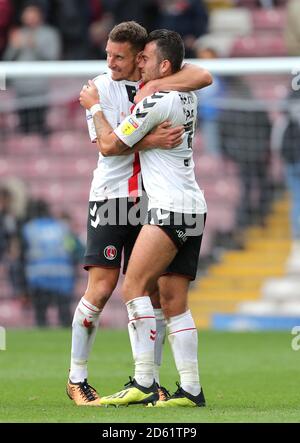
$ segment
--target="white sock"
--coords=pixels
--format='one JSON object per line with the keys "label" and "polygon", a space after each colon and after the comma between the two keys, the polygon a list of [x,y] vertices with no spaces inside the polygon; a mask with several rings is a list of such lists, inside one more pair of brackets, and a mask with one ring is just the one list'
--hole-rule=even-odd
{"label": "white sock", "polygon": [[145,387],[149,387],[153,384],[154,374],[154,345],[156,333],[156,324],[153,309],[150,298],[147,296],[141,296],[126,303],[129,319],[128,328],[134,362],[135,362],[135,373],[134,377],[137,383]]}
{"label": "white sock", "polygon": [[172,317],[168,320],[168,325],[169,333],[168,337],[172,350],[176,366],[180,376],[180,384],[183,389],[189,393],[195,396],[199,394],[201,389],[198,370],[198,336],[196,327],[190,311],[189,310],[180,315]]}
{"label": "white sock", "polygon": [[93,344],[95,340],[96,333],[98,328],[98,323],[101,310],[91,304],[83,297],[82,297],[78,304],[74,314],[72,326],[72,341],[71,362],[69,378],[72,382],[76,383],[84,381],[87,378],[88,374],[87,364],[89,355]]}
{"label": "white sock", "polygon": [[154,348],[154,378],[157,384],[160,385],[159,374],[161,364],[162,360],[162,355],[163,345],[165,341],[166,331],[166,320],[163,313],[162,308],[158,309],[154,309],[154,311],[156,322],[156,336]]}

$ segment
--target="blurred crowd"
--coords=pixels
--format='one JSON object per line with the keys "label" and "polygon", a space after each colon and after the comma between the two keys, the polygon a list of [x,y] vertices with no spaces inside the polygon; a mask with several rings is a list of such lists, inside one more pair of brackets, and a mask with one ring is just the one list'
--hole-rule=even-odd
{"label": "blurred crowd", "polygon": [[[114,24],[127,20],[134,20],[145,26],[149,32],[155,28],[171,28],[179,32],[185,39],[188,55],[192,57],[192,44],[195,39],[206,32],[208,20],[208,12],[206,3],[201,0],[159,0],[138,0],[91,0],[87,1],[73,0],[64,1],[60,0],[37,0],[28,2],[24,0],[0,0],[0,56],[6,59],[16,59],[18,50],[23,49],[26,45],[34,48],[34,33],[37,29],[42,39],[39,46],[45,50],[45,54],[40,53],[41,60],[54,59],[77,60],[105,58],[105,44],[108,33]],[[24,55],[24,59],[28,59],[28,55]],[[13,47],[14,54],[10,55]]]}
{"label": "blurred crowd", "polygon": [[176,30],[183,37],[186,48],[186,57],[191,58],[196,57],[196,48],[195,43],[197,39],[208,32],[210,12],[215,9],[242,6],[270,8],[284,5],[286,0],[138,0],[70,0],[66,1],[60,0],[0,0],[0,60],[53,60],[57,59],[74,60],[101,59],[105,58],[105,46],[108,33],[113,26],[121,21],[134,20],[145,26],[149,32],[156,28],[164,28]]}
{"label": "blurred crowd", "polygon": [[36,326],[43,327],[49,325],[48,312],[48,307],[53,306],[57,307],[59,324],[64,327],[70,326],[72,317],[72,305],[75,295],[75,287],[77,276],[77,266],[82,260],[84,246],[80,239],[73,231],[71,227],[71,218],[68,213],[63,212],[58,216],[53,215],[47,202],[41,199],[27,199],[24,193],[24,185],[20,180],[0,185],[0,263],[8,277],[12,291],[12,296],[21,300],[25,308],[30,306],[34,308]]}

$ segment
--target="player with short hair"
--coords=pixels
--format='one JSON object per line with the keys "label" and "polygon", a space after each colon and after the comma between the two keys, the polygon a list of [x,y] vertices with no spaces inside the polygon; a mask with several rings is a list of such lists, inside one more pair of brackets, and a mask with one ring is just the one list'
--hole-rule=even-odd
{"label": "player with short hair", "polygon": [[[198,373],[197,339],[197,330],[188,306],[188,294],[189,282],[195,278],[207,208],[203,194],[195,180],[192,146],[196,120],[197,100],[194,93],[164,92],[159,91],[147,97],[137,105],[132,114],[113,131],[100,111],[96,114],[102,125],[102,136],[99,141],[106,155],[121,153],[134,146],[154,127],[162,121],[169,119],[173,126],[181,124],[185,126],[185,134],[181,145],[171,150],[154,149],[141,152],[140,156],[144,185],[149,199],[148,212],[148,224],[143,226],[132,251],[123,287],[123,296],[127,307],[129,319],[129,333],[135,365],[134,379],[127,384],[125,389],[111,396],[103,397],[99,403],[106,405],[125,405],[139,403],[154,403],[156,407],[186,406],[188,407],[205,406],[205,400]],[[148,293],[149,289],[158,278],[161,302],[168,326],[170,343],[180,379],[177,391],[165,401],[159,401],[157,390],[154,380],[154,355],[155,317]],[[178,69],[184,53],[183,43],[179,35],[173,31],[159,30],[149,34],[140,65],[143,81],[164,77]]]}
{"label": "player with short hair", "polygon": [[[107,202],[118,208],[124,204],[126,214],[136,205],[136,198],[142,195],[140,168],[138,155],[131,153],[127,155],[106,157],[100,148],[98,167],[95,171],[90,196],[87,249],[85,256],[85,267],[89,272],[88,287],[75,312],[73,323],[71,367],[67,390],[69,396],[78,404],[99,405],[99,396],[87,381],[87,362],[95,337],[100,313],[116,286],[119,276],[122,250],[124,252],[124,270],[126,268],[131,250],[141,226],[110,224],[102,226],[99,217],[99,212]],[[137,63],[147,37],[146,30],[134,22],[125,22],[115,27],[110,33],[106,48],[108,64],[112,74],[105,74],[96,78],[94,82],[95,86],[96,102],[89,103],[88,97],[83,97],[88,88],[84,88],[81,94],[81,104],[88,109],[87,116],[90,135],[93,142],[99,140],[101,129],[95,116],[99,112],[92,105],[98,102],[100,94],[102,110],[113,129],[130,113],[136,89],[140,84],[140,72]],[[153,148],[162,144],[166,148],[180,145],[183,131],[182,126],[170,129],[170,123],[164,122],[155,131],[143,138],[135,150]],[[155,305],[157,337],[156,370],[156,382],[159,383],[158,370],[161,359],[161,351],[165,328],[165,321],[159,306]],[[165,79],[159,83],[149,83],[148,87],[170,89],[179,87],[186,88],[185,72]],[[190,86],[196,89],[209,84],[210,78],[206,71],[191,66],[194,73]]]}

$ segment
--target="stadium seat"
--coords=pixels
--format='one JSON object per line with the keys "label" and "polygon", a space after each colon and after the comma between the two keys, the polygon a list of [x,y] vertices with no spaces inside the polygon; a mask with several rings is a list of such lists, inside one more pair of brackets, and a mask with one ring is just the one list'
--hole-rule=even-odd
{"label": "stadium seat", "polygon": [[210,15],[209,26],[209,32],[214,34],[218,34],[240,36],[247,35],[252,32],[252,18],[251,14],[249,10],[245,8],[232,8],[230,9],[217,9],[212,11]]}
{"label": "stadium seat", "polygon": [[240,182],[239,180],[229,176],[229,177],[217,179],[215,182],[207,191],[209,194],[208,200],[212,199],[217,201],[221,204],[231,205],[232,207],[236,207],[240,199],[241,194],[240,189]]}
{"label": "stadium seat", "polygon": [[42,152],[47,148],[47,140],[39,135],[35,134],[30,135],[22,134],[13,135],[6,139],[5,144],[5,149],[8,154],[14,154],[27,156],[25,155],[29,154],[38,154]]}
{"label": "stadium seat", "polygon": [[27,308],[25,312],[20,299],[7,299],[5,300],[1,300],[0,320],[0,324],[6,328],[10,327],[11,328],[19,328],[21,324],[23,327],[30,327],[34,326],[33,310]]}
{"label": "stadium seat", "polygon": [[214,237],[214,230],[212,230],[208,227],[206,227],[204,232],[203,239],[201,245],[200,261],[201,261],[201,257],[207,257],[211,255],[213,249]]}
{"label": "stadium seat", "polygon": [[227,233],[232,232],[234,229],[236,221],[235,218],[235,212],[230,206],[217,204],[213,204],[209,204],[208,213],[206,224],[210,229],[218,232]]}
{"label": "stadium seat", "polygon": [[56,131],[65,130],[68,125],[68,120],[66,116],[66,110],[63,108],[56,106],[52,106],[54,107],[51,107],[47,115],[47,124],[49,128],[53,131]]}
{"label": "stadium seat", "polygon": [[285,75],[275,75],[257,74],[255,75],[251,75],[245,76],[245,80],[254,98],[261,100],[270,99],[276,100],[283,99],[287,96],[288,90],[290,86],[289,82],[290,82],[289,78]]}
{"label": "stadium seat", "polygon": [[0,177],[3,177],[11,175],[11,166],[7,159],[1,158],[0,159]]}
{"label": "stadium seat", "polygon": [[94,144],[91,143],[87,133],[76,131],[78,132],[70,131],[59,131],[52,134],[49,138],[49,149],[54,153],[58,153],[62,155],[68,155],[73,154],[73,155],[88,153],[95,153],[95,158],[97,153],[97,149]]}
{"label": "stadium seat", "polygon": [[296,301],[300,302],[300,277],[293,276],[288,276],[280,278],[274,278],[266,280],[263,285],[261,290],[263,298],[266,300],[281,301]]}
{"label": "stadium seat", "polygon": [[281,315],[285,316],[289,316],[293,317],[300,316],[300,301],[295,301],[293,302],[285,302],[281,304]]}
{"label": "stadium seat", "polygon": [[215,180],[216,177],[221,177],[224,173],[224,164],[222,158],[212,155],[203,153],[205,154],[199,155],[201,156],[196,156],[195,161],[195,173],[197,177],[200,182],[206,178],[208,178],[211,180]]}
{"label": "stadium seat", "polygon": [[237,308],[237,312],[246,315],[254,315],[258,316],[275,315],[281,314],[280,306],[281,305],[277,303],[272,301],[266,301],[256,301],[242,302],[238,304]]}
{"label": "stadium seat", "polygon": [[204,48],[213,48],[217,52],[218,56],[224,58],[228,57],[231,51],[232,46],[235,39],[235,35],[221,32],[217,33],[211,33],[201,36],[196,40],[195,45],[196,52]]}
{"label": "stadium seat", "polygon": [[246,8],[256,8],[257,6],[257,0],[237,0],[237,6],[243,7]]}
{"label": "stadium seat", "polygon": [[251,35],[237,38],[234,43],[231,52],[231,57],[255,57],[286,56],[287,52],[284,37],[279,34],[261,33],[259,34]]}
{"label": "stadium seat", "polygon": [[285,9],[281,8],[265,9],[260,9],[258,8],[252,11],[253,27],[254,31],[265,31],[270,30],[281,31],[284,29],[286,22],[286,13]]}

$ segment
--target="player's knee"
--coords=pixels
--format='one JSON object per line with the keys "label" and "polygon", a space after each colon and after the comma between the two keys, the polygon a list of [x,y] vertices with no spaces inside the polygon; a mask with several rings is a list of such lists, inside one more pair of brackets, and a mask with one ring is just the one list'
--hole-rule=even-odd
{"label": "player's knee", "polygon": [[104,280],[100,280],[98,281],[93,283],[93,285],[89,285],[86,291],[85,296],[90,303],[96,306],[100,309],[104,307],[106,303],[109,299],[113,291],[115,286],[109,282]]}
{"label": "player's knee", "polygon": [[178,303],[178,299],[177,299],[175,294],[173,293],[172,293],[165,292],[160,294],[160,304],[166,318],[169,318],[175,315],[174,312],[177,312]]}
{"label": "player's knee", "polygon": [[146,295],[146,286],[142,280],[138,280],[134,278],[131,278],[125,277],[125,279],[122,286],[122,296],[124,301],[126,302],[134,298]]}
{"label": "player's knee", "polygon": [[174,292],[162,291],[160,293],[160,301],[162,306],[166,306],[167,307],[171,305],[176,302],[176,295]]}

